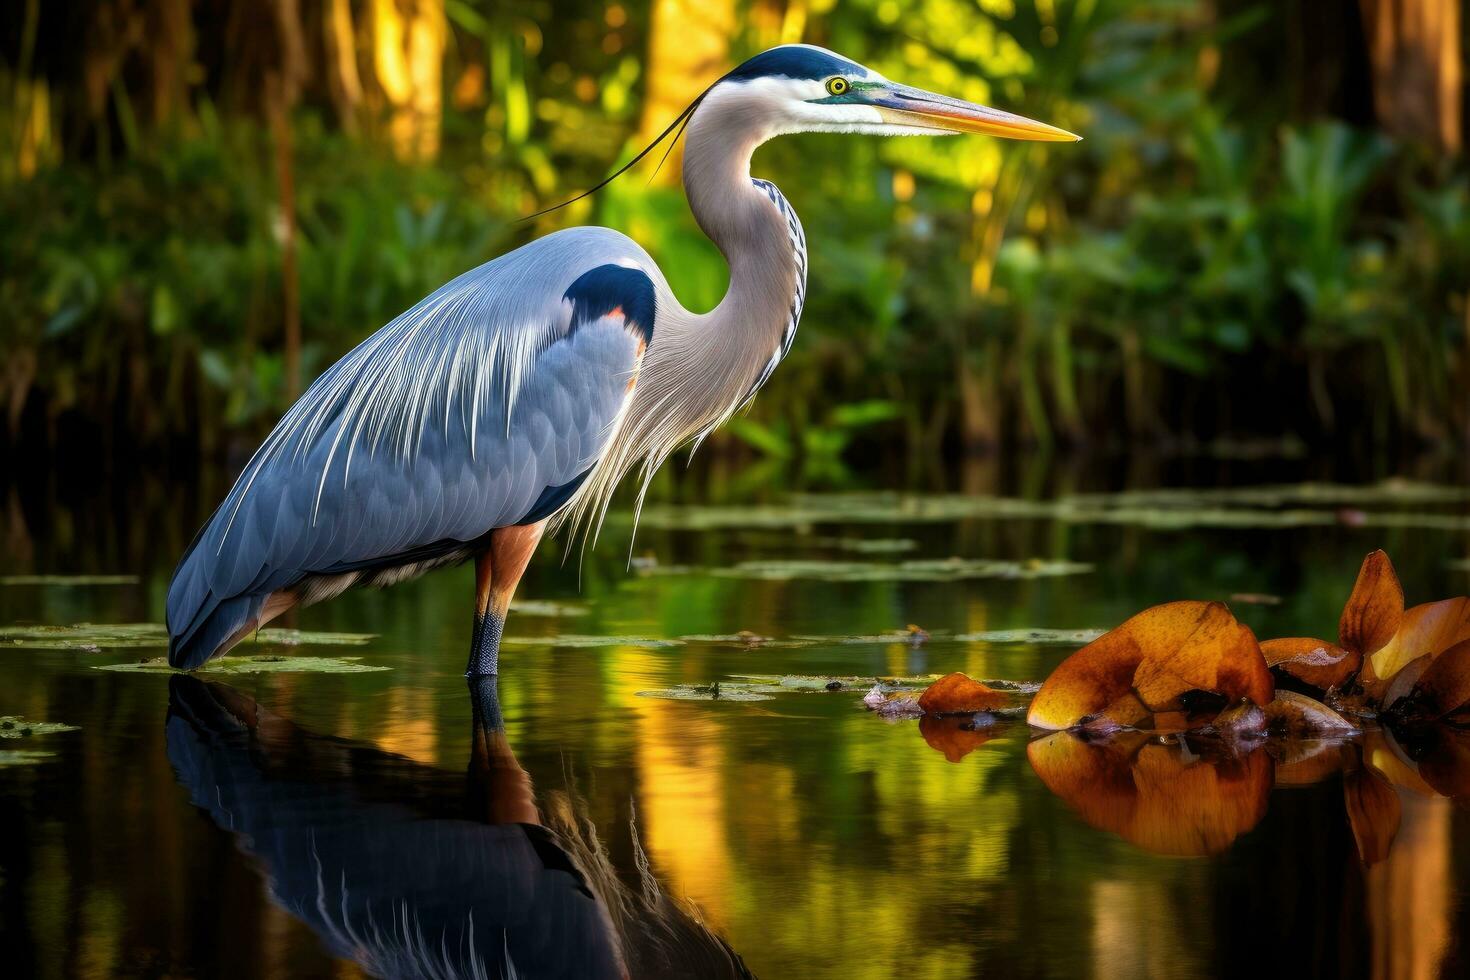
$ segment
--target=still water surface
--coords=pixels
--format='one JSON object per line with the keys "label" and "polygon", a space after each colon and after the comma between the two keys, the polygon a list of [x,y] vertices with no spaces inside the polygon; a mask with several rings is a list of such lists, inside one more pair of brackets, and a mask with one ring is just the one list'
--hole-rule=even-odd
{"label": "still water surface", "polygon": [[[463,568],[380,593],[358,593],[300,613],[290,627],[376,634],[363,647],[261,645],[245,652],[358,657],[385,672],[175,677],[94,669],[159,654],[146,648],[0,650],[0,714],[81,727],[0,745],[51,754],[0,768],[0,930],[9,976],[259,976],[444,975],[633,976],[893,977],[1193,977],[1272,973],[1366,977],[1463,976],[1470,967],[1470,816],[1445,793],[1470,784],[1470,753],[1458,742],[1410,750],[1379,737],[1329,749],[1338,763],[1291,767],[1265,753],[1229,761],[1196,760],[1173,746],[1062,761],[1088,770],[1089,783],[1033,767],[1024,725],[975,732],[882,721],[861,709],[862,688],[781,693],[759,702],[661,700],[639,693],[759,674],[808,677],[966,672],[977,677],[1040,681],[1076,645],[953,638],[998,630],[1107,628],[1153,602],[1253,593],[1281,597],[1279,604],[1232,603],[1259,635],[1332,635],[1361,557],[1376,546],[1391,552],[1411,602],[1465,593],[1466,501],[1348,493],[1195,501],[1174,521],[1157,516],[1180,502],[1113,499],[1112,512],[1047,505],[1065,492],[1042,486],[1013,508],[881,498],[650,516],[627,571],[628,527],[615,524],[582,566],[547,548],[523,585],[523,598],[563,603],[512,615],[498,690],[469,689],[463,677],[471,574]],[[114,526],[108,506],[49,510],[12,499],[1,575],[121,572],[132,584],[0,584],[0,625],[157,622],[171,560],[210,502],[205,495],[150,511],[145,527]],[[1383,858],[1367,865],[1344,804],[1344,779],[1366,759],[1388,772],[1401,817]],[[1064,560],[1092,566],[1071,575],[960,578],[922,563],[899,575],[891,565],[947,558],[1016,560],[1026,576]],[[886,636],[913,623],[931,634],[923,644]],[[1226,481],[1259,484],[1271,471],[1247,469]]]}

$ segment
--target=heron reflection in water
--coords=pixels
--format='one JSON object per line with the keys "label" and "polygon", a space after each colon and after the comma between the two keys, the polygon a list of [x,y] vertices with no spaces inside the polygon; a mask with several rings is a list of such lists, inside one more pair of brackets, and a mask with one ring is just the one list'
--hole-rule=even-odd
{"label": "heron reflection in water", "polygon": [[[621,882],[588,820],[573,807],[549,807],[544,826],[530,780],[504,737],[493,676],[470,681],[474,710],[472,759],[464,778],[364,744],[315,734],[271,713],[231,687],[177,676],[171,682],[166,738],[170,760],[193,801],[259,862],[275,901],[314,931],[331,954],[354,961],[375,976],[524,978],[749,977],[739,957],[692,913],[665,896],[644,869],[635,889]],[[632,843],[641,869],[646,868],[635,830]]]}

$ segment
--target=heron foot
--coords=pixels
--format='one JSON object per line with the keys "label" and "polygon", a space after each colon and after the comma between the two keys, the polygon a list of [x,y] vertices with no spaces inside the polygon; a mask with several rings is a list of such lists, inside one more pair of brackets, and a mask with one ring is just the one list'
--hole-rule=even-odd
{"label": "heron foot", "polygon": [[471,678],[498,675],[498,653],[504,626],[504,618],[493,611],[475,615],[470,654],[466,670],[466,676]]}

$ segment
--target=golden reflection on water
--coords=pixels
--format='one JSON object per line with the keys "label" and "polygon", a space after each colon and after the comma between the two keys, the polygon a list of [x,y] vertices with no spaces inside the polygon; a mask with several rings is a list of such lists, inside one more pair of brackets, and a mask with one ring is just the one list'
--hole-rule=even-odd
{"label": "golden reflection on water", "polygon": [[1396,788],[1403,811],[1399,831],[1386,858],[1366,872],[1366,907],[1372,930],[1373,980],[1425,980],[1441,976],[1441,964],[1450,940],[1452,841],[1451,830],[1452,801],[1438,796],[1427,796],[1409,789]]}

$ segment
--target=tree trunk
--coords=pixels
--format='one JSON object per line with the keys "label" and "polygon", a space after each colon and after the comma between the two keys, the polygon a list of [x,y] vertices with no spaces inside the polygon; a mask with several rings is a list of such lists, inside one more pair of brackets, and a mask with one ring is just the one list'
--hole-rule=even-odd
{"label": "tree trunk", "polygon": [[431,160],[438,154],[442,116],[442,64],[448,29],[443,0],[375,0],[373,7],[374,61],[378,82],[392,107],[389,129],[395,151],[401,159]]}
{"label": "tree trunk", "polygon": [[1463,68],[1461,53],[1461,0],[1361,0],[1374,81],[1374,106],[1380,125],[1391,134],[1427,142],[1448,153],[1458,153],[1462,146]]}

